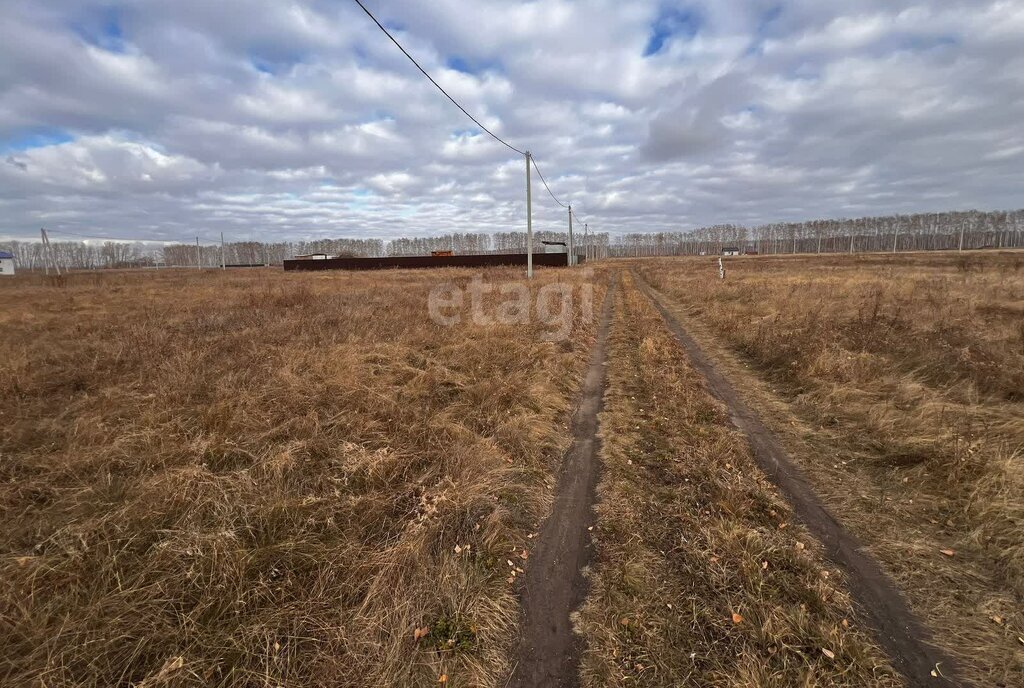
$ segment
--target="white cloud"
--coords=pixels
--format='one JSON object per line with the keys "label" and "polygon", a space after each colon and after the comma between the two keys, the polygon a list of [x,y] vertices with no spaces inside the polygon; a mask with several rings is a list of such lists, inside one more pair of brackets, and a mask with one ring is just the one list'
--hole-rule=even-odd
{"label": "white cloud", "polygon": [[[720,222],[748,222],[969,207],[1002,208],[1021,205],[1024,105],[1024,7],[1017,1],[864,0],[850,7],[812,0],[695,0],[687,4],[692,30],[664,37],[661,51],[643,56],[663,6],[660,0],[522,3],[394,0],[370,5],[430,72],[485,125],[520,148],[532,150],[553,189],[599,231],[653,231]],[[0,235],[27,236],[48,221],[71,231],[97,230],[133,238],[163,238],[224,230],[269,238],[510,230],[524,228],[524,162],[485,135],[427,83],[354,4],[320,0],[239,0],[233,3],[81,0],[11,0],[0,6]],[[564,211],[550,200],[535,177],[535,227],[548,230],[565,226]]]}

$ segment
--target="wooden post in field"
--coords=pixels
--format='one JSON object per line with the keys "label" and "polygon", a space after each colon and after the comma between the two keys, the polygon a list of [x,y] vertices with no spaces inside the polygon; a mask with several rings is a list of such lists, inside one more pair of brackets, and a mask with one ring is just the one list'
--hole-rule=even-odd
{"label": "wooden post in field", "polygon": [[527,221],[527,275],[528,279],[532,279],[533,275],[533,259],[532,255],[533,251],[532,216],[531,179],[531,154],[528,150],[525,154],[526,166],[526,199]]}

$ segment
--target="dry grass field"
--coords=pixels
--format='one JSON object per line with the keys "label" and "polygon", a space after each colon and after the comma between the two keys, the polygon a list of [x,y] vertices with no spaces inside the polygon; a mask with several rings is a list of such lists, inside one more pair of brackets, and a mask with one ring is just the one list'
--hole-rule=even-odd
{"label": "dry grass field", "polygon": [[[183,686],[436,685],[442,675],[450,686],[500,685],[516,635],[518,604],[507,561],[524,551],[551,501],[552,475],[569,440],[565,427],[595,333],[594,318],[584,318],[577,298],[574,336],[565,342],[545,342],[543,324],[441,327],[427,318],[428,291],[440,281],[467,282],[471,271],[296,274],[262,271],[77,274],[58,283],[27,275],[0,284],[0,674],[0,684],[15,686]],[[567,271],[543,271],[536,283],[580,279]],[[489,270],[487,280],[518,279],[519,270]]]}
{"label": "dry grass field", "polygon": [[[538,611],[523,578],[550,570],[567,588],[586,571],[585,603],[572,618],[582,649],[560,665],[584,685],[807,687],[932,685],[887,657],[849,578],[810,532],[704,379],[709,359],[782,444],[831,513],[865,544],[968,679],[980,687],[1024,684],[1024,253],[755,257],[728,260],[723,282],[714,258],[607,261],[593,270],[538,270],[531,297],[556,284],[571,290],[568,338],[551,337],[566,324],[535,317],[522,324],[474,321],[472,310],[508,316],[508,291],[466,297],[457,322],[444,326],[430,311],[439,284],[522,283],[517,269],[288,273],[275,270],[74,274],[59,280],[29,274],[0,282],[0,636],[0,686],[503,686],[536,634],[519,630],[524,608]],[[597,481],[594,528],[579,520],[575,565],[551,550],[548,525],[576,522],[565,513],[568,455],[600,466],[572,512],[587,519]],[[704,349],[706,356],[680,345],[680,323]],[[644,283],[660,294],[655,308]]]}
{"label": "dry grass field", "polygon": [[1024,500],[1024,253],[975,253],[726,259],[727,279],[718,279],[716,258],[645,261],[634,264],[639,274],[674,303],[686,324],[783,438],[833,512],[860,537],[900,584],[914,606],[978,685],[1024,686]]}

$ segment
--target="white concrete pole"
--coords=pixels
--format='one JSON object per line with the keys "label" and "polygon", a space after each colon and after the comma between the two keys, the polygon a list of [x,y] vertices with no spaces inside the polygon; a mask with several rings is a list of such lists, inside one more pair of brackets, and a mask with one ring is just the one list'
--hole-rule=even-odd
{"label": "white concrete pole", "polygon": [[569,204],[568,211],[569,224],[568,227],[568,255],[567,264],[571,266],[575,265],[573,234],[573,221],[571,204]]}
{"label": "white concrete pole", "polygon": [[532,279],[533,275],[533,244],[532,221],[531,175],[531,154],[528,150],[525,155],[526,165],[526,196],[527,218],[527,273],[528,279]]}
{"label": "white concrete pole", "polygon": [[201,253],[199,237],[197,235],[196,240],[196,245],[197,265],[197,269],[202,269]]}
{"label": "white concrete pole", "polygon": [[589,252],[588,237],[588,225],[589,224],[585,223],[585,230],[583,242],[584,246],[584,252],[585,262],[590,260]]}
{"label": "white concrete pole", "polygon": [[41,234],[41,246],[43,255],[44,269],[45,274],[49,276],[49,263],[48,256],[47,239],[45,229],[41,228],[40,230]]}

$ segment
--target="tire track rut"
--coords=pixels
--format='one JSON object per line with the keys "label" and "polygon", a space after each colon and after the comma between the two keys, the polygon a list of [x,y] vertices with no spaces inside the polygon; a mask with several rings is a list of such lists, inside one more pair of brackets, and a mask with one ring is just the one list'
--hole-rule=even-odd
{"label": "tire track rut", "polygon": [[589,529],[593,524],[599,461],[598,416],[602,408],[606,376],[607,344],[614,294],[618,287],[618,275],[609,287],[602,304],[596,340],[583,384],[581,402],[572,420],[573,440],[560,469],[552,512],[543,525],[531,555],[521,590],[522,618],[519,648],[509,685],[525,688],[574,686],[578,684],[578,669],[582,641],[574,635],[570,615],[581,606],[588,587],[582,571],[593,555]]}

